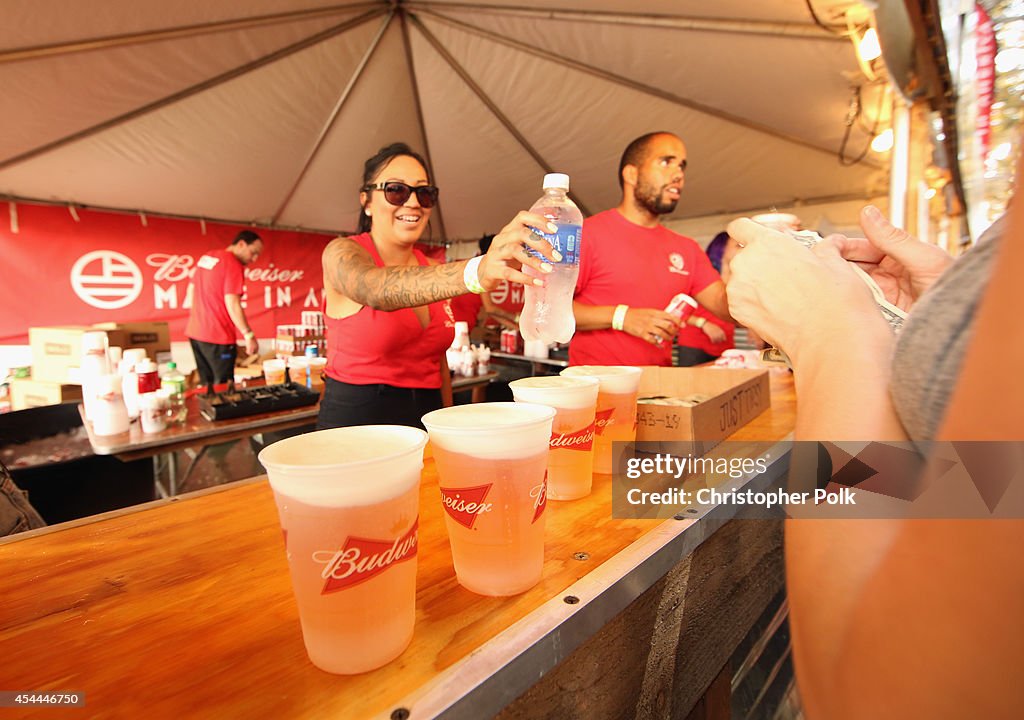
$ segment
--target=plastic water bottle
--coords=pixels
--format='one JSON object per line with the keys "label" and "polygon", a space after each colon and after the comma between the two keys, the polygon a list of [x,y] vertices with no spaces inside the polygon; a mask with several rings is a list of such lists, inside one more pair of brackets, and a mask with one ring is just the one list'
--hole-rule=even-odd
{"label": "plastic water bottle", "polygon": [[545,278],[545,287],[525,286],[524,305],[520,318],[520,330],[524,340],[550,343],[568,343],[575,331],[575,322],[572,305],[576,281],[578,276],[581,245],[582,213],[568,196],[569,176],[561,173],[546,174],[543,181],[544,195],[531,207],[531,212],[542,215],[558,227],[554,234],[541,234],[562,256],[562,261],[553,264],[554,269],[551,273],[543,274],[527,266],[523,270],[526,274]]}
{"label": "plastic water bottle", "polygon": [[168,413],[168,419],[173,424],[183,424],[187,416],[187,410],[185,402],[185,393],[186,379],[177,369],[176,362],[168,362],[167,367],[167,372],[161,379],[161,389],[167,391],[169,408]]}

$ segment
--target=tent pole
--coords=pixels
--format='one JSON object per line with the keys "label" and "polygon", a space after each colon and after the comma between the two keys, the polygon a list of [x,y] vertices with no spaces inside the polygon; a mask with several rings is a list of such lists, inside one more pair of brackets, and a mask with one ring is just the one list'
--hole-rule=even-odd
{"label": "tent pole", "polygon": [[160,29],[66,42],[11,49],[0,52],[0,64],[106,49],[142,44],[198,35],[244,30],[270,25],[313,19],[379,7],[377,2],[364,2],[350,5],[337,5],[329,7],[294,11]]}
{"label": "tent pole", "polygon": [[0,161],[0,169],[3,169],[83,139],[187,98],[223,83],[265,66],[322,42],[383,14],[386,10],[369,12],[327,29],[246,64],[230,70],[113,118],[36,147]]}
{"label": "tent pole", "polygon": [[845,33],[841,35],[830,34],[815,24],[750,20],[738,20],[635,13],[601,12],[583,10],[555,9],[543,10],[531,8],[497,5],[476,6],[467,4],[438,2],[422,3],[412,2],[405,6],[415,10],[455,11],[462,13],[486,14],[529,19],[557,20],[668,29],[755,35],[832,42],[848,42],[845,25],[835,26]]}
{"label": "tent pole", "polygon": [[[400,15],[400,24],[406,61],[411,82],[417,121],[419,125],[423,143],[425,159],[428,164],[428,169],[431,177],[436,183],[436,177],[433,170],[433,164],[419,89],[413,57],[407,20],[407,14],[403,8]],[[437,219],[442,242],[447,247],[449,242],[444,221],[441,202],[437,207],[435,215]]]}
{"label": "tent pole", "polygon": [[[446,61],[478,98],[547,174],[554,172],[551,166],[520,132],[468,73],[458,62],[425,27],[416,15],[410,14],[410,19],[434,48],[437,53]],[[574,196],[574,200],[585,216],[593,214]]]}
{"label": "tent pole", "polygon": [[322,146],[328,134],[335,123],[342,109],[363,73],[370,59],[376,51],[395,14],[393,9],[388,14],[343,90],[326,121],[323,125],[304,162],[295,180],[272,218],[271,223],[276,224],[307,174],[312,163]]}
{"label": "tent pole", "polygon": [[[519,51],[623,86],[636,91],[659,98],[694,111],[799,146],[835,157],[836,151],[747,119],[668,92],[660,88],[644,84],[556,53],[543,50],[526,43],[520,43],[484,29],[425,10],[422,14],[427,15],[441,22],[465,31],[485,38]],[[882,168],[878,163],[864,159],[861,164],[876,169]]]}

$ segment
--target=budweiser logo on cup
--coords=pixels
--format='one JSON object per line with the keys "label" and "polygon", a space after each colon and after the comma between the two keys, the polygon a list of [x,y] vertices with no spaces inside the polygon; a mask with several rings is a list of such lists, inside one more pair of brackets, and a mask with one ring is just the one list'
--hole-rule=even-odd
{"label": "budweiser logo on cup", "polygon": [[614,408],[611,408],[597,411],[595,420],[596,434],[600,435],[604,434],[604,429],[609,426],[613,425],[616,421],[611,417],[614,413]]}
{"label": "budweiser logo on cup", "polygon": [[567,434],[552,434],[549,444],[551,448],[556,449],[587,451],[591,450],[593,444],[596,423],[593,423],[575,432]]}
{"label": "budweiser logo on cup", "polygon": [[534,515],[531,524],[536,523],[543,513],[546,507],[547,491],[547,471],[545,471],[544,480],[541,484],[531,489],[530,496],[534,501]]}
{"label": "budweiser logo on cup", "polygon": [[326,581],[320,594],[327,594],[351,587],[368,580],[388,569],[391,565],[416,557],[418,542],[418,518],[403,536],[391,541],[350,537],[346,539],[343,549],[339,551],[317,551],[312,553],[313,561],[324,566],[321,576]]}
{"label": "budweiser logo on cup", "polygon": [[444,507],[448,515],[459,524],[472,529],[479,515],[492,510],[492,504],[484,502],[493,484],[487,484],[478,486],[451,489],[445,488],[440,488]]}

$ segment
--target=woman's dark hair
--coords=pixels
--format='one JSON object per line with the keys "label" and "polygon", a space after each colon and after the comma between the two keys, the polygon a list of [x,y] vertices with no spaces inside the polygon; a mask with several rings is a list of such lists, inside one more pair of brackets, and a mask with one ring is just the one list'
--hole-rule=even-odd
{"label": "woman's dark hair", "polygon": [[[432,183],[429,168],[422,156],[411,149],[407,144],[399,142],[383,147],[373,156],[366,160],[364,164],[364,171],[360,191],[364,190],[390,161],[397,157],[406,156],[413,158],[423,167],[427,174],[428,183]],[[358,222],[357,233],[363,233],[371,230],[372,218],[361,209]]]}
{"label": "woman's dark hair", "polygon": [[724,231],[717,234],[708,245],[706,249],[706,253],[711,263],[716,270],[721,274],[722,259],[729,240],[729,234]]}

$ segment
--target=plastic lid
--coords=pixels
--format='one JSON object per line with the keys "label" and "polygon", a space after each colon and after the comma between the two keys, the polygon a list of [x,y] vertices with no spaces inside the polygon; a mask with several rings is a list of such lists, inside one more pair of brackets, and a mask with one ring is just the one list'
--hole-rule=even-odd
{"label": "plastic lid", "polygon": [[176,362],[171,361],[167,363],[167,369],[170,370],[176,370],[177,367]]}
{"label": "plastic lid", "polygon": [[148,373],[157,372],[157,367],[156,363],[148,359],[144,359],[135,364],[135,373]]}
{"label": "plastic lid", "polygon": [[544,176],[542,189],[559,188],[568,191],[570,186],[569,175],[562,173],[549,173]]}

